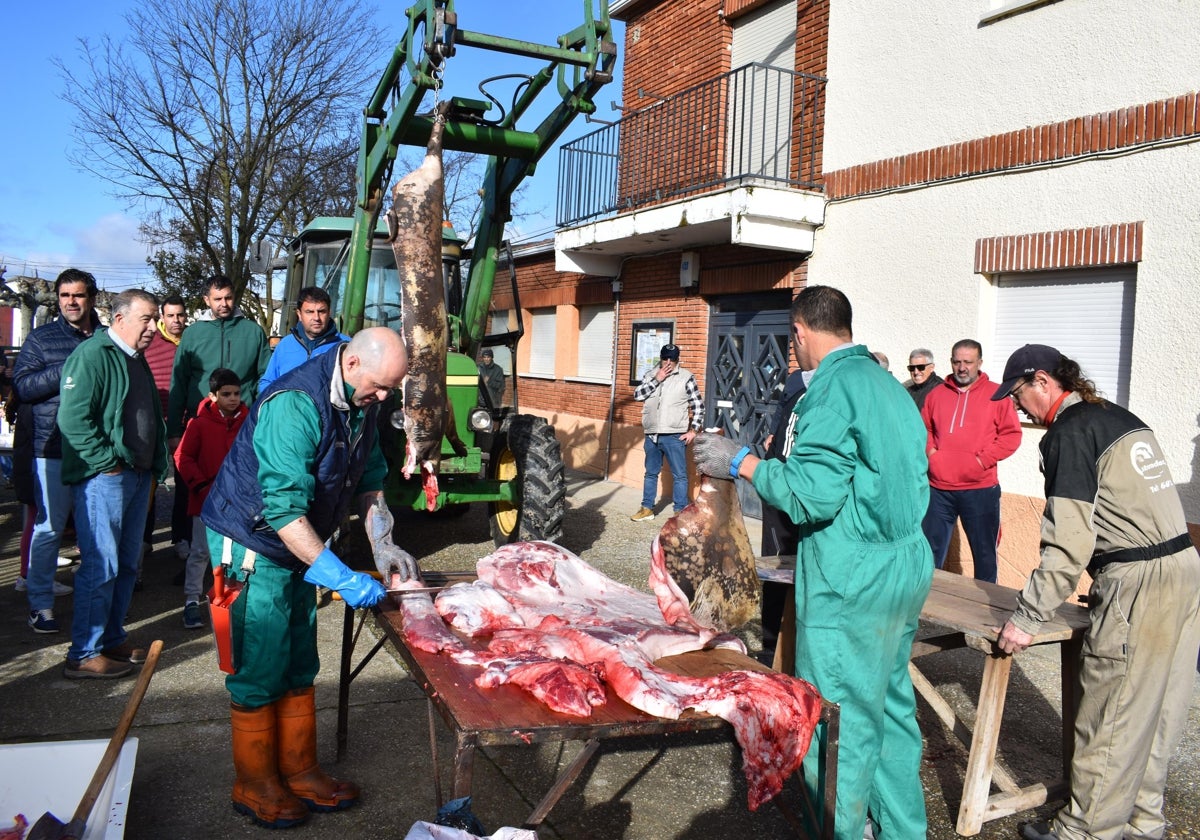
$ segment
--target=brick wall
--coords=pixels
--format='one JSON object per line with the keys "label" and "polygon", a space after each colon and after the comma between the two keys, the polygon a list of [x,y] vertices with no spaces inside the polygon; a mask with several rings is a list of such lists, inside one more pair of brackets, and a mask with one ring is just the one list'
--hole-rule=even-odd
{"label": "brick wall", "polygon": [[975,251],[975,273],[987,273],[1050,270],[1117,265],[1140,262],[1142,258],[1143,222],[1135,222],[1074,229],[1000,236],[977,240]]}
{"label": "brick wall", "polygon": [[831,200],[902,188],[907,188],[1078,159],[1105,153],[1129,151],[1164,143],[1200,140],[1200,94],[1192,92],[1180,96],[988,136],[853,166],[825,174],[827,191]]}

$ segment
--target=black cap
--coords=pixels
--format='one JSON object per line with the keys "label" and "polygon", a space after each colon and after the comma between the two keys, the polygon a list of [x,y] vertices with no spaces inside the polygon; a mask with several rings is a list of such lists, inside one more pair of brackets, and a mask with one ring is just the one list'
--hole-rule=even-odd
{"label": "black cap", "polygon": [[998,401],[1007,397],[1020,381],[1040,370],[1052,373],[1058,368],[1063,358],[1062,354],[1055,348],[1040,344],[1026,344],[1011,354],[1004,369],[1003,380],[996,392],[991,396],[991,401]]}
{"label": "black cap", "polygon": [[678,361],[680,356],[680,348],[674,344],[667,344],[662,347],[660,353],[660,359],[665,360]]}
{"label": "black cap", "polygon": [[494,358],[494,353],[490,348],[486,348],[481,351],[481,357]]}

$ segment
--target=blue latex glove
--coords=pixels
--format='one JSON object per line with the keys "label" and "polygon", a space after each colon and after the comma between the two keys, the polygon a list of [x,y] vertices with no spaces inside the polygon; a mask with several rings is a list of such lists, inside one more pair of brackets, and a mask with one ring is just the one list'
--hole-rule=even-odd
{"label": "blue latex glove", "polygon": [[377,581],[367,574],[350,570],[330,549],[326,548],[317,557],[304,575],[305,581],[337,591],[344,601],[354,609],[375,606],[386,596],[385,588]]}

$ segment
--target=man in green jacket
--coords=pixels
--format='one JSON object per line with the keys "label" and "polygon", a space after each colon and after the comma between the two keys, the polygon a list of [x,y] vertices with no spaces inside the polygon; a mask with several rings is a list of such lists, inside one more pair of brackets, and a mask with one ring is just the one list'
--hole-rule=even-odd
{"label": "man in green jacket", "polygon": [[[926,834],[926,813],[920,776],[921,740],[908,664],[920,612],[931,585],[933,562],[921,525],[929,497],[924,425],[909,394],[877,362],[865,346],[852,344],[851,304],[839,290],[816,285],[799,293],[791,309],[796,355],[802,370],[811,373],[806,391],[794,410],[794,442],[786,460],[760,460],[735,442],[717,435],[701,435],[694,444],[697,470],[711,477],[741,477],[751,481],[764,502],[780,510],[800,527],[796,567],[796,675],[814,684],[824,697],[842,706],[834,832],[839,840],[861,839],[869,815],[876,835],[899,840],[922,840]],[[818,779],[815,748],[806,757],[806,777]]]}
{"label": "man in green jacket", "polygon": [[266,335],[260,326],[235,309],[233,286],[227,277],[215,274],[206,281],[204,300],[212,316],[206,320],[198,320],[187,329],[180,340],[173,365],[168,404],[167,426],[172,451],[177,444],[187,420],[194,416],[198,405],[207,396],[209,379],[214,370],[224,367],[235,372],[242,383],[242,401],[249,405],[256,399],[258,382],[265,372],[272,355]]}
{"label": "man in green jacket", "polygon": [[158,304],[154,296],[139,289],[119,293],[113,304],[113,325],[78,345],[63,366],[58,426],[62,434],[62,482],[74,487],[75,522],[81,561],[76,577],[72,638],[64,674],[68,679],[120,677],[130,673],[146,654],[129,643],[123,624],[134,589],[151,486],[166,476],[167,460],[161,405],[150,368],[141,354],[149,345],[157,328]]}

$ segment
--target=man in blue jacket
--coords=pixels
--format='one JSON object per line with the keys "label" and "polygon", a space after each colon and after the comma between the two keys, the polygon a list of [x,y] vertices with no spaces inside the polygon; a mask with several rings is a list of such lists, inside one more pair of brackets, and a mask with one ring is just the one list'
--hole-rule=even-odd
{"label": "man in blue jacket", "polygon": [[30,611],[28,624],[37,633],[58,633],[60,628],[52,609],[55,594],[70,593],[69,587],[57,588],[54,578],[62,532],[72,511],[72,490],[63,484],[61,438],[56,424],[60,401],[60,381],[64,363],[74,349],[101,326],[94,307],[97,291],[96,281],[92,273],[69,267],[56,278],[55,287],[59,311],[59,318],[32,331],[23,344],[14,366],[13,383],[21,402],[18,426],[32,430],[36,518],[30,549],[30,560],[26,588]]}
{"label": "man in blue jacket", "polygon": [[260,394],[279,377],[312,358],[326,352],[351,339],[338,331],[331,318],[331,298],[325,290],[315,286],[302,288],[298,294],[297,309],[297,322],[290,333],[280,341],[273,351],[265,372],[259,382],[258,390]]}
{"label": "man in blue jacket", "polygon": [[[920,612],[932,582],[932,555],[920,525],[929,501],[924,427],[911,397],[862,345],[853,344],[850,303],[840,290],[814,285],[798,294],[791,309],[796,356],[802,370],[812,373],[794,412],[792,449],[785,460],[761,460],[724,436],[701,434],[693,445],[697,470],[711,477],[740,477],[750,480],[764,502],[782,511],[799,529],[795,579],[796,617],[795,675],[811,682],[825,698],[842,706],[834,835],[839,840],[861,839],[869,815],[876,835],[897,840],[923,840],[926,835],[926,813],[920,774],[922,744],[908,664]],[[806,758],[806,778],[818,779],[815,747]]]}

